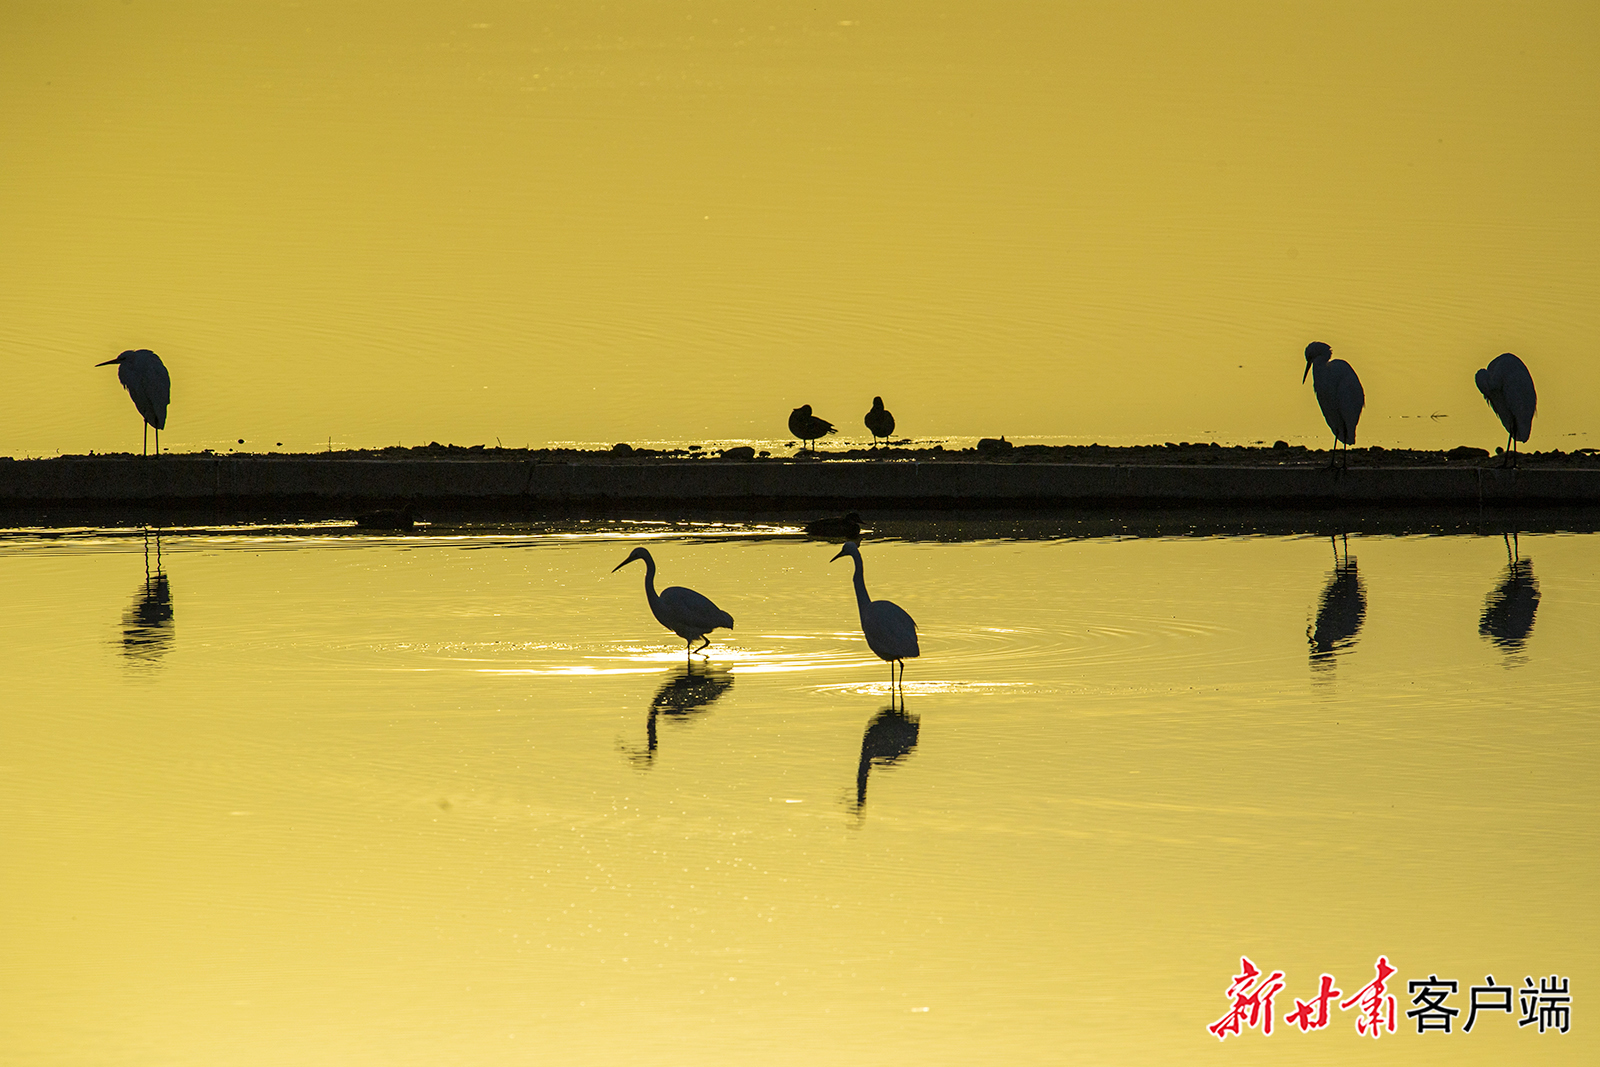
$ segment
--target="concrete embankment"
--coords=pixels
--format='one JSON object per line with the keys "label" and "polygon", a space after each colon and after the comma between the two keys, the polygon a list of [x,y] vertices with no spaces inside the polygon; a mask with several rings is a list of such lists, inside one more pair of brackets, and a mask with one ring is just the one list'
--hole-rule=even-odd
{"label": "concrete embankment", "polygon": [[560,462],[501,459],[378,459],[329,457],[180,455],[156,457],[78,457],[0,462],[0,508],[127,505],[193,507],[356,507],[410,501],[420,504],[511,508],[780,510],[812,508],[869,509],[1046,509],[1080,507],[1240,507],[1285,508],[1438,507],[1600,507],[1600,468],[1509,469],[1458,464],[1436,467],[1356,467],[1344,472],[1307,464],[1266,466],[987,462],[952,459],[875,462],[673,459]]}

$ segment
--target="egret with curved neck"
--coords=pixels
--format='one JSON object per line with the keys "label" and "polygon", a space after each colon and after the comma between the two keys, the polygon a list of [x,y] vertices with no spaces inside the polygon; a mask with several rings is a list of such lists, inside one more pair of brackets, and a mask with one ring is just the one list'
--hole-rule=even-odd
{"label": "egret with curved neck", "polygon": [[1537,405],[1537,394],[1531,375],[1523,361],[1513,353],[1504,353],[1476,372],[1475,383],[1509,435],[1502,466],[1515,466],[1517,456],[1516,443],[1528,441]]}
{"label": "egret with curved neck", "polygon": [[117,365],[119,381],[128,392],[144,422],[144,452],[148,455],[149,431],[152,427],[156,432],[156,453],[160,452],[159,435],[165,425],[171,390],[170,375],[157,354],[147,349],[124,351],[113,359],[100,363],[95,366]]}
{"label": "egret with curved neck", "polygon": [[[734,628],[734,619],[702,594],[685,587],[669,587],[657,593],[654,583],[657,567],[649,551],[642,546],[636,548],[612,573],[637,560],[643,560],[646,565],[644,585],[649,608],[659,624],[686,640],[686,655],[705,648],[710,644],[708,633],[717,627]],[[698,649],[691,647],[696,639],[702,642]]]}
{"label": "egret with curved neck", "polygon": [[1312,380],[1316,397],[1327,424],[1335,437],[1333,465],[1338,466],[1338,447],[1341,442],[1347,447],[1344,466],[1348,467],[1348,448],[1355,443],[1357,425],[1364,406],[1364,392],[1356,372],[1345,360],[1333,359],[1331,346],[1318,340],[1305,348],[1306,369],[1302,378],[1303,384],[1308,374]]}
{"label": "egret with curved neck", "polygon": [[847,555],[854,560],[853,582],[861,625],[869,647],[875,655],[891,664],[891,691],[895,684],[895,664],[899,664],[900,683],[903,687],[904,659],[919,657],[920,651],[915,622],[905,610],[888,600],[872,600],[866,589],[863,564],[858,544],[852,541],[845,543],[831,562]]}

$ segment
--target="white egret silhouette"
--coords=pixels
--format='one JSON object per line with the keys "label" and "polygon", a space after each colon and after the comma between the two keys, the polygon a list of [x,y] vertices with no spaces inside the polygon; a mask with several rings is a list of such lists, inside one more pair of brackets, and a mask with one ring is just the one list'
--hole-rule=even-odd
{"label": "white egret silhouette", "polygon": [[[1310,343],[1305,350],[1306,368],[1302,382],[1309,373],[1312,378],[1315,394],[1326,422],[1336,439],[1333,465],[1338,466],[1338,444],[1343,443],[1347,448],[1355,443],[1357,425],[1364,406],[1364,392],[1356,372],[1345,361],[1332,359],[1332,348],[1325,343],[1319,341]],[[1343,464],[1348,467],[1348,455]]]}
{"label": "white egret silhouette", "polygon": [[[685,587],[668,587],[657,594],[654,584],[656,565],[649,551],[642,546],[636,548],[612,573],[636,560],[643,560],[646,565],[644,585],[649,609],[660,624],[686,640],[686,655],[704,648],[711,644],[706,634],[718,627],[733,628],[734,619],[702,594]],[[702,642],[698,649],[690,649],[695,639]]]}
{"label": "white egret silhouette", "polygon": [[165,427],[167,409],[170,401],[170,375],[160,359],[151,349],[125,350],[115,358],[95,366],[118,365],[118,380],[130,395],[147,427],[144,436],[144,453],[148,455],[148,428],[156,429],[156,448],[159,455],[159,433]]}
{"label": "white egret silhouette", "polygon": [[1531,424],[1537,408],[1537,395],[1531,375],[1522,360],[1513,353],[1503,353],[1490,362],[1487,367],[1476,372],[1474,382],[1509,434],[1503,465],[1516,466],[1516,442],[1528,442],[1531,432]]}
{"label": "white egret silhouette", "polygon": [[857,542],[851,541],[845,543],[830,562],[849,555],[854,561],[853,582],[861,625],[869,647],[875,655],[891,664],[891,690],[895,684],[895,663],[899,664],[901,685],[903,684],[904,659],[919,657],[920,651],[915,622],[907,612],[891,601],[871,599],[866,590],[862,560]]}

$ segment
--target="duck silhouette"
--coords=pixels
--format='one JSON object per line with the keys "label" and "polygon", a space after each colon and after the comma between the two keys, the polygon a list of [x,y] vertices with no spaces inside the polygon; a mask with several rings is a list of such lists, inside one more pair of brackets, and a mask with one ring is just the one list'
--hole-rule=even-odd
{"label": "duck silhouette", "polygon": [[802,449],[808,441],[815,452],[815,443],[818,438],[836,433],[835,427],[828,421],[812,414],[812,407],[808,404],[792,410],[788,423],[790,434],[802,441]]}
{"label": "duck silhouette", "polygon": [[896,424],[893,414],[885,408],[881,397],[874,397],[873,405],[870,411],[864,416],[864,423],[873,436],[873,447],[877,448],[877,438],[883,438],[887,447],[887,441],[893,434]]}

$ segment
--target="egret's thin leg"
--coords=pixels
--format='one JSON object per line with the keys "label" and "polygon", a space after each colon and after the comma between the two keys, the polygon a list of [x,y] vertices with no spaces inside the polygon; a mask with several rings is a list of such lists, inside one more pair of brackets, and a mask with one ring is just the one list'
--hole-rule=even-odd
{"label": "egret's thin leg", "polygon": [[148,455],[148,440],[149,428],[147,423],[143,428],[142,447],[142,455]]}
{"label": "egret's thin leg", "polygon": [[708,636],[702,635],[702,644],[694,651],[700,651],[709,646],[710,642]]}

